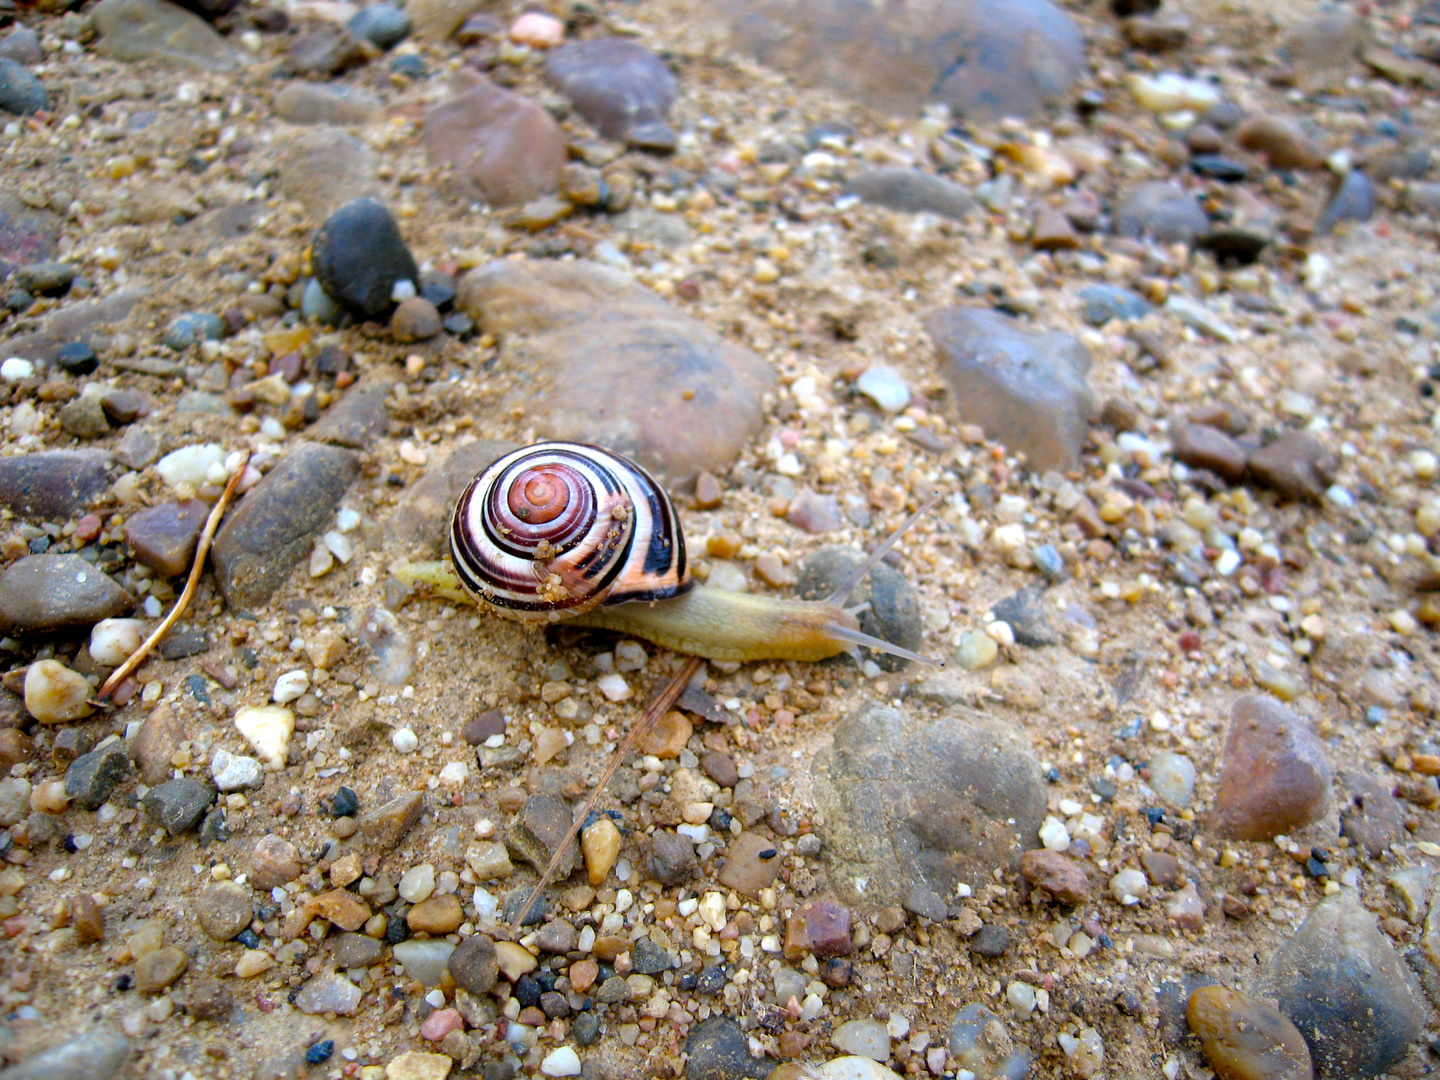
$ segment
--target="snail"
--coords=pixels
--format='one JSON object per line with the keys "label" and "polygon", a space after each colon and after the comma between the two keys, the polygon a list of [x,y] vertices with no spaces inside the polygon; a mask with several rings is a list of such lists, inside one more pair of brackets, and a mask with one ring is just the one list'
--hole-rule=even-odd
{"label": "snail", "polygon": [[770,659],[821,660],[861,646],[923,662],[936,662],[860,631],[855,610],[843,603],[909,523],[872,554],[859,572],[827,601],[801,601],[727,591],[697,583],[690,574],[685,543],[677,515],[664,488],[640,465],[600,447],[569,442],[546,442],[515,450],[492,463],[469,484],[458,500],[451,523],[450,550],[454,578],[433,564],[414,564],[403,577],[456,596],[452,582],[482,606],[504,617],[541,625],[559,620],[631,634],[675,651],[722,662]]}

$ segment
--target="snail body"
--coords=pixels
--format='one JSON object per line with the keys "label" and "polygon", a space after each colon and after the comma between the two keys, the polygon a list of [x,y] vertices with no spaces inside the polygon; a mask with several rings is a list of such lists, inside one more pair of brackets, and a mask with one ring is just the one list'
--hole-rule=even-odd
{"label": "snail body", "polygon": [[854,613],[842,606],[853,585],[826,601],[789,600],[710,588],[693,580],[679,521],[666,492],[650,474],[629,459],[587,444],[549,442],[518,449],[489,465],[464,489],[451,520],[450,551],[455,577],[464,593],[496,614],[533,624],[566,620],[634,635],[675,651],[724,662],[766,659],[820,660],[863,646],[919,660],[925,658],[860,631]]}

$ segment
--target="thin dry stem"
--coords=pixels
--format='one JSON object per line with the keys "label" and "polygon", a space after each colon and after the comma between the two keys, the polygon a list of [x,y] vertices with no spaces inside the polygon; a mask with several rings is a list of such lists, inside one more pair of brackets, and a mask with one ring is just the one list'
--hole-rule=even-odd
{"label": "thin dry stem", "polygon": [[169,614],[136,651],[107,678],[93,702],[98,705],[104,704],[122,681],[136,670],[184,612],[193,596],[204,567],[215,531],[245,471],[249,458],[247,453],[233,472],[220,497],[208,516],[198,542],[190,573],[185,586]]}
{"label": "thin dry stem", "polygon": [[674,704],[699,669],[703,661],[701,657],[688,657],[682,666],[650,704],[614,753],[606,769],[583,806],[572,822],[570,829],[557,847],[539,881],[526,899],[510,926],[512,934],[518,937],[521,932],[524,920],[539,896],[554,878],[563,854],[568,846],[577,836],[620,765],[637,742]]}

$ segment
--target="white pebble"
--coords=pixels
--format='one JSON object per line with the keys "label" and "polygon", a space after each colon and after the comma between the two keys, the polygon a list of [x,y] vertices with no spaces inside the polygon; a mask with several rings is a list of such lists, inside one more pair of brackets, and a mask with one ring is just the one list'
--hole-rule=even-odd
{"label": "white pebble", "polygon": [[396,730],[392,735],[392,744],[398,752],[409,754],[418,747],[418,738],[413,730],[407,727],[403,727]]}
{"label": "white pebble", "polygon": [[1115,899],[1123,905],[1130,906],[1137,904],[1148,894],[1149,887],[1145,874],[1139,870],[1131,868],[1122,870],[1113,876],[1109,884],[1110,890]]}
{"label": "white pebble", "polygon": [[295,669],[281,674],[276,680],[272,693],[272,700],[278,704],[286,704],[297,699],[309,689],[310,681],[308,673],[301,669]]}
{"label": "white pebble", "polygon": [[252,757],[232,754],[223,749],[217,749],[211,761],[211,774],[218,790],[223,793],[252,789],[260,786],[263,781],[261,762]]}
{"label": "white pebble", "polygon": [[464,762],[451,762],[443,767],[437,777],[441,785],[448,788],[459,788],[464,786],[468,775],[468,765]]}
{"label": "white pebble", "polygon": [[[521,15],[512,24],[509,30],[509,37],[516,43],[539,49],[554,48],[564,41],[564,23],[546,12],[532,11]],[[570,1074],[548,1074],[546,1075],[572,1075]]]}
{"label": "white pebble", "polygon": [[1215,560],[1213,566],[1217,574],[1227,577],[1234,573],[1240,565],[1242,560],[1238,551],[1230,548],[1223,549]]}
{"label": "white pebble", "polygon": [[698,906],[698,912],[701,919],[712,931],[718,932],[724,929],[727,922],[725,896],[718,892],[708,892],[700,900]]}
{"label": "white pebble", "polygon": [[8,382],[17,382],[33,376],[35,370],[33,362],[27,359],[19,357],[7,357],[0,365],[0,378]]}
{"label": "white pebble", "polygon": [[617,673],[610,673],[599,677],[596,681],[596,686],[608,701],[619,702],[627,700],[633,696],[633,692],[623,676]]}
{"label": "white pebble", "polygon": [[163,609],[159,600],[153,596],[147,596],[142,604],[142,610],[145,615],[150,618],[156,618],[161,614]]}
{"label": "white pebble", "polygon": [[581,1063],[575,1050],[568,1046],[561,1046],[550,1053],[542,1060],[540,1068],[543,1075],[550,1077],[565,1077],[581,1075]]}
{"label": "white pebble", "polygon": [[342,532],[349,532],[359,525],[362,516],[356,511],[349,508],[343,508],[336,514],[336,527]]}
{"label": "white pebble", "polygon": [[897,370],[887,366],[878,366],[869,369],[860,375],[855,384],[857,389],[868,397],[886,413],[894,414],[904,409],[910,400],[910,392]]}
{"label": "white pebble", "polygon": [[294,713],[289,709],[276,705],[258,707],[245,707],[238,710],[233,721],[237,730],[250,746],[254,749],[269,768],[278,770],[284,767],[295,725]]}
{"label": "white pebble", "polygon": [[93,627],[88,647],[91,658],[97,663],[109,667],[119,666],[140,647],[144,639],[144,622],[136,619],[120,618],[103,619]]}
{"label": "white pebble", "polygon": [[1006,989],[1006,999],[1018,1018],[1024,1019],[1032,1015],[1035,1010],[1037,1001],[1035,988],[1027,983],[1017,980],[1010,983]]}
{"label": "white pebble", "polygon": [[409,903],[414,904],[429,898],[434,892],[436,880],[435,868],[432,864],[425,863],[409,868],[401,878],[397,888],[399,895]]}
{"label": "white pebble", "polygon": [[399,304],[418,295],[415,283],[407,278],[401,278],[393,283],[390,300],[394,303]]}
{"label": "white pebble", "polygon": [[224,451],[218,444],[206,443],[182,447],[162,457],[153,467],[161,478],[171,489],[183,484],[197,488],[207,482],[209,471],[212,465],[223,466]]}
{"label": "white pebble", "polygon": [[1054,816],[1047,816],[1039,831],[1039,838],[1045,848],[1052,851],[1061,852],[1067,851],[1071,842],[1070,836],[1065,824]]}
{"label": "white pebble", "polygon": [[342,563],[348,564],[354,554],[353,543],[342,533],[335,530],[325,532],[322,537],[325,547]]}
{"label": "white pebble", "polygon": [[31,664],[26,672],[23,689],[25,706],[34,718],[42,723],[61,723],[89,716],[94,711],[89,702],[91,688],[85,677],[53,659],[44,659]]}

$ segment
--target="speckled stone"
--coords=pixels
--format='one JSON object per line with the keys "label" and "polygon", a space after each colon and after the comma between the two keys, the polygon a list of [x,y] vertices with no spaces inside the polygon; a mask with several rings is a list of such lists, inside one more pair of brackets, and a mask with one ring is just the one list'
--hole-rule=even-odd
{"label": "speckled stone", "polygon": [[[530,796],[505,833],[505,845],[513,856],[543,872],[556,852],[572,822],[570,807],[560,795],[546,793]],[[557,867],[557,880],[564,880],[576,868],[578,861],[578,846],[573,839],[567,843],[562,857]]]}
{"label": "speckled stone", "polygon": [[298,850],[293,844],[281,837],[272,834],[259,838],[252,851],[249,862],[249,881],[254,888],[267,891],[290,882],[297,878],[304,868],[304,862]]}
{"label": "speckled stone", "polygon": [[228,606],[243,609],[262,606],[289,575],[291,570],[309,556],[314,535],[331,524],[336,507],[360,470],[356,455],[344,449],[316,443],[299,443],[239,503],[217,535],[211,552],[217,580]]}
{"label": "speckled stone", "polygon": [[1316,821],[1324,809],[1331,778],[1331,767],[1310,723],[1268,695],[1252,694],[1241,697],[1234,704],[1212,811],[1212,823],[1221,836],[1244,840],[1268,840]]}
{"label": "speckled stone", "polygon": [[736,1022],[728,1016],[716,1015],[698,1023],[690,1032],[685,1043],[686,1056],[685,1080],[762,1080],[769,1076],[776,1063],[768,1057],[755,1058],[750,1055],[747,1037]]}
{"label": "speckled stone", "polygon": [[40,554],[26,556],[12,564],[0,576],[0,626],[11,635],[39,634],[92,626],[101,620],[127,614],[134,606],[134,598],[107,575],[76,554]]}
{"label": "speckled stone", "polygon": [[1031,885],[1045,890],[1062,903],[1079,904],[1088,900],[1092,886],[1081,863],[1060,852],[1041,848],[1026,851],[1021,858],[1021,873]]}
{"label": "speckled stone", "polygon": [[805,903],[796,908],[787,919],[784,952],[787,959],[798,960],[809,954],[822,958],[850,955],[853,947],[851,937],[851,914],[847,908],[835,902],[822,900]]}
{"label": "speckled stone", "polygon": [[461,942],[451,954],[447,962],[448,971],[456,984],[464,990],[479,997],[488,994],[498,979],[498,964],[495,942],[484,934],[474,934]]}
{"label": "speckled stone", "polygon": [[253,906],[249,889],[230,880],[200,890],[194,897],[194,910],[197,921],[204,932],[214,940],[223,942],[231,940],[249,926],[253,916]]}
{"label": "speckled stone", "polygon": [[694,878],[700,872],[693,843],[689,838],[668,830],[657,830],[651,837],[650,847],[645,864],[651,876],[664,885],[670,886],[679,885]]}
{"label": "speckled stone", "polygon": [[150,820],[162,827],[172,836],[181,834],[195,827],[215,799],[216,790],[213,786],[189,777],[172,778],[149,791],[140,802]]}

